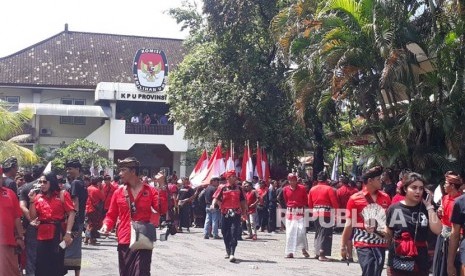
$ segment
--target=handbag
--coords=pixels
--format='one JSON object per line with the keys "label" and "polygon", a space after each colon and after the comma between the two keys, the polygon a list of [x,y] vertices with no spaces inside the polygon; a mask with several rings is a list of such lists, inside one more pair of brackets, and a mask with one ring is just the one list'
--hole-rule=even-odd
{"label": "handbag", "polygon": [[131,208],[131,200],[127,191],[127,187],[125,187],[124,192],[126,200],[128,204],[130,214],[131,222],[131,231],[130,235],[131,235],[129,248],[132,250],[152,250],[154,247],[153,243],[156,241],[156,227],[152,223],[148,222],[132,221],[132,213],[136,211]]}
{"label": "handbag", "polygon": [[[410,257],[407,257],[395,255],[393,257],[392,264],[392,268],[395,270],[407,272],[413,272],[415,268],[415,262],[414,258]],[[416,238],[418,226],[418,222],[420,218],[418,217],[416,222],[414,238],[414,243],[416,242]],[[418,213],[420,213],[421,204],[420,202],[420,207]]]}
{"label": "handbag", "polygon": [[414,270],[415,265],[415,261],[413,258],[396,256],[396,254],[393,258],[392,267],[395,270],[409,272],[413,272]]}

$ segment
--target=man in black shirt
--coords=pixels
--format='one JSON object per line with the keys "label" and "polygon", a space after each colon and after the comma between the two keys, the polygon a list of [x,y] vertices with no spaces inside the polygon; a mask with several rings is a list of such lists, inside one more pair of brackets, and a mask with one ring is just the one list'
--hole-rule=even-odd
{"label": "man in black shirt", "polygon": [[452,225],[452,227],[449,239],[449,244],[447,262],[447,269],[448,275],[457,275],[456,271],[456,267],[454,265],[456,258],[457,250],[460,245],[459,257],[461,265],[460,271],[461,271],[460,275],[465,275],[465,238],[460,241],[461,233],[465,228],[465,195],[461,195],[460,197],[456,198],[450,220]]}
{"label": "man in black shirt", "polygon": [[85,208],[88,195],[87,190],[83,181],[81,178],[81,164],[79,160],[75,159],[67,161],[65,165],[68,178],[70,185],[69,192],[75,206],[76,214],[75,222],[73,228],[73,243],[65,250],[65,271],[70,270],[75,270],[75,276],[80,276],[82,252],[82,233],[84,225],[85,213]]}
{"label": "man in black shirt", "polygon": [[35,276],[35,267],[37,247],[37,227],[30,224],[30,216],[29,211],[30,201],[29,194],[31,190],[37,187],[38,181],[45,168],[42,164],[32,166],[32,176],[33,180],[22,186],[19,190],[19,195],[20,207],[23,213],[23,226],[26,231],[25,235],[26,257],[26,266],[25,268],[26,272],[26,276]]}
{"label": "man in black shirt", "polygon": [[3,186],[12,190],[16,195],[18,194],[18,190],[17,185],[15,179],[18,169],[18,162],[16,157],[12,156],[11,156],[3,162],[2,166],[3,170],[3,173],[5,177],[3,184]]}
{"label": "man in black shirt", "polygon": [[211,209],[211,205],[213,200],[213,195],[217,189],[219,185],[219,177],[213,177],[210,181],[210,185],[205,189],[204,194],[205,201],[206,205],[206,217],[204,227],[204,238],[209,240],[209,237],[213,237],[215,239],[221,239],[218,234],[218,229],[219,223],[220,213],[218,205],[215,205],[215,209]]}

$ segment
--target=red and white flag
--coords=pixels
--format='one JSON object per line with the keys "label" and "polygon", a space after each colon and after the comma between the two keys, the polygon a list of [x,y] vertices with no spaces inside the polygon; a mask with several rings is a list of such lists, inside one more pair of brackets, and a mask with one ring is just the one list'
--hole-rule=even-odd
{"label": "red and white flag", "polygon": [[222,155],[221,145],[219,144],[215,149],[208,163],[208,165],[206,171],[205,177],[200,184],[191,183],[193,187],[196,187],[200,185],[206,185],[210,184],[210,179],[214,177],[218,177],[222,175],[226,170],[224,161]]}
{"label": "red and white flag", "polygon": [[249,145],[247,144],[244,150],[243,161],[242,159],[241,179],[243,181],[247,181],[251,182],[252,180],[254,171],[253,170],[253,166],[250,151]]}
{"label": "red and white flag", "polygon": [[200,158],[197,162],[192,172],[189,177],[189,179],[191,183],[196,182],[200,184],[204,178],[206,174],[206,169],[209,162],[208,155],[206,149],[205,149],[202,154]]}
{"label": "red and white flag", "polygon": [[265,149],[263,149],[262,158],[262,168],[264,180],[268,183],[268,181],[270,177],[270,169],[267,156]]}
{"label": "red and white flag", "polygon": [[234,148],[232,143],[231,142],[231,147],[226,153],[225,161],[226,165],[226,171],[233,170],[235,170],[234,155]]}
{"label": "red and white flag", "polygon": [[259,180],[263,180],[263,174],[262,157],[261,149],[258,144],[257,142],[256,162],[256,164],[254,172],[254,176],[257,176]]}

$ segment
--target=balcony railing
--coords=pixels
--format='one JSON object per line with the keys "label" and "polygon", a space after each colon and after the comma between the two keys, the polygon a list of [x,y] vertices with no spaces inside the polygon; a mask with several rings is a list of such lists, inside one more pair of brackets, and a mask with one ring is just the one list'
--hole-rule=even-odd
{"label": "balcony railing", "polygon": [[170,124],[163,125],[157,124],[159,125],[147,125],[143,124],[127,123],[126,121],[125,132],[127,134],[140,134],[161,135],[173,135],[174,133],[174,125]]}

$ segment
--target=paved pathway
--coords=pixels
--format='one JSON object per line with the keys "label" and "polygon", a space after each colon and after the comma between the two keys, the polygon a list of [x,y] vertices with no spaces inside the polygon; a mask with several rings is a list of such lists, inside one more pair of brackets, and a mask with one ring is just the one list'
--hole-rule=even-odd
{"label": "paved pathway", "polygon": [[[301,275],[338,276],[361,275],[361,270],[358,263],[352,263],[348,267],[346,263],[338,262],[320,262],[314,259],[306,259],[298,252],[295,259],[284,259],[285,233],[270,234],[258,232],[258,241],[240,241],[236,252],[237,263],[231,263],[225,259],[224,245],[222,240],[203,239],[202,230],[193,228],[190,233],[181,233],[169,237],[169,241],[157,242],[153,252],[152,275],[280,275]],[[109,276],[118,275],[118,266],[116,246],[116,241],[111,237],[102,241],[100,246],[83,246],[83,254],[82,275]],[[339,259],[340,235],[334,234],[332,258]],[[313,232],[307,234],[311,256],[313,256]],[[75,274],[67,274],[73,276]]]}

